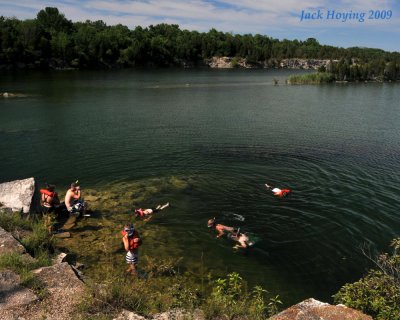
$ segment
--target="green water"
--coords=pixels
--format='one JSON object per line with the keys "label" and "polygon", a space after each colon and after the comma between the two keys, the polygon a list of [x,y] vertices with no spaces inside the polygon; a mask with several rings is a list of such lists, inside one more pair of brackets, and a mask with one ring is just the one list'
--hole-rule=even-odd
{"label": "green water", "polygon": [[[96,213],[93,218],[83,220],[74,228],[73,237],[63,244],[89,265],[88,272],[94,274],[105,263],[124,263],[124,254],[121,249],[119,232],[135,206],[148,207],[170,200],[173,206],[146,223],[138,222],[137,226],[144,239],[141,256],[183,258],[182,269],[196,271],[203,265],[217,275],[236,270],[252,284],[260,283],[288,303],[311,297],[327,300],[346,282],[358,279],[369,267],[368,260],[361,255],[360,247],[368,243],[372,250],[386,250],[390,240],[399,234],[400,220],[399,214],[400,88],[398,84],[359,84],[312,86],[287,86],[282,83],[293,72],[257,70],[131,70],[131,71],[24,73],[0,73],[0,91],[17,92],[27,96],[0,100],[0,182],[34,176],[39,183],[52,182],[62,191],[78,177]],[[222,223],[240,227],[257,239],[257,246],[246,255],[232,250],[232,243],[225,239],[215,239],[206,226],[207,219],[214,216]],[[265,182],[294,190],[292,196],[284,199],[275,198],[263,186]],[[273,86],[273,78],[279,79],[281,85]]]}

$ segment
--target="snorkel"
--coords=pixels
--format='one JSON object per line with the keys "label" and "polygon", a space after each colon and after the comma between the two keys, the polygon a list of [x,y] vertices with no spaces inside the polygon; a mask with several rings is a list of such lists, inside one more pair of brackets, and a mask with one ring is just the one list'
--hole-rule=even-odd
{"label": "snorkel", "polygon": [[124,232],[129,236],[127,237],[132,237],[134,235],[135,229],[133,225],[132,224],[129,226],[125,226],[124,228]]}

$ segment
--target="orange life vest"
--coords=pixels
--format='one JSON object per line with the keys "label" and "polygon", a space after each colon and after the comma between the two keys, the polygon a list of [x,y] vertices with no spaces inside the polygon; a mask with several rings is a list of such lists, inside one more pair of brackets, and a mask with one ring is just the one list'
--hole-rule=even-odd
{"label": "orange life vest", "polygon": [[40,189],[40,193],[48,196],[53,197],[55,196],[55,192],[52,192],[46,189]]}
{"label": "orange life vest", "polygon": [[[56,196],[56,192],[53,192],[46,189],[40,189],[41,197],[41,201],[43,206],[50,207],[53,205],[54,199]],[[51,199],[49,202],[48,199],[51,198]]]}
{"label": "orange life vest", "polygon": [[[134,250],[138,248],[142,243],[142,241],[139,236],[138,232],[135,229],[133,236],[129,237],[128,236],[129,250]],[[124,236],[128,233],[124,230],[120,233]],[[135,242],[135,239],[139,239],[139,241],[137,242]]]}
{"label": "orange life vest", "polygon": [[280,197],[284,197],[290,193],[292,191],[289,189],[281,189],[279,192],[275,193],[275,195]]}

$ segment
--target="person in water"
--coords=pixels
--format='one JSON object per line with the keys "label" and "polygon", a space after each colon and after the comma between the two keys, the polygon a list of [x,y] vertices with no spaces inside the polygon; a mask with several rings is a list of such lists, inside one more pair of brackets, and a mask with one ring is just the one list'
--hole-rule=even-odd
{"label": "person in water", "polygon": [[285,197],[292,192],[291,191],[290,189],[282,189],[275,187],[273,187],[267,184],[265,184],[265,185],[267,189],[272,191],[275,196],[281,197]]}
{"label": "person in water", "polygon": [[43,213],[51,213],[57,211],[60,207],[60,201],[58,197],[58,195],[55,191],[55,186],[46,184],[46,188],[44,189],[40,189],[41,199],[40,201],[42,208]]}
{"label": "person in water", "polygon": [[216,219],[214,218],[208,220],[208,227],[211,228],[215,228],[215,229],[218,233],[216,237],[218,238],[225,234],[225,232],[234,232],[235,230],[235,228],[216,223]]}
{"label": "person in water", "polygon": [[123,231],[121,231],[124,248],[127,252],[125,259],[128,265],[128,269],[126,271],[131,274],[137,276],[138,253],[138,249],[142,242],[141,238],[140,238],[139,234],[132,224],[128,223],[124,227]]}
{"label": "person in water", "polygon": [[143,209],[142,208],[136,209],[134,211],[134,215],[137,217],[143,218],[144,219],[149,220],[153,214],[162,210],[170,206],[170,203],[168,202],[163,205],[160,205],[160,204],[153,208]]}
{"label": "person in water", "polygon": [[81,198],[81,191],[80,186],[75,183],[71,183],[70,188],[67,192],[65,196],[65,205],[69,213],[81,213],[83,212],[85,208],[85,204],[83,200]]}
{"label": "person in water", "polygon": [[236,234],[232,234],[231,239],[238,242],[233,248],[237,249],[242,248],[246,249],[247,248],[251,246],[251,244],[249,238],[246,233],[242,233],[238,232]]}

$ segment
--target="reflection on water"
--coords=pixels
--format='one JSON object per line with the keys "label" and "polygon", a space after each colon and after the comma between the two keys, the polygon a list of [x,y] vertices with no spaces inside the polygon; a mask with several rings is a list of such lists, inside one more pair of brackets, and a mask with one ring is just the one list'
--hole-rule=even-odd
{"label": "reflection on water", "polygon": [[[169,201],[173,205],[147,222],[135,222],[144,239],[141,256],[166,257],[183,257],[182,268],[195,272],[203,264],[216,275],[232,271],[240,272],[251,284],[261,284],[290,303],[309,297],[329,300],[342,284],[361,277],[369,266],[359,247],[369,242],[378,250],[384,250],[400,228],[399,201],[400,140],[398,103],[400,96],[397,84],[362,84],[307,86],[273,85],[275,78],[282,85],[291,71],[261,70],[168,70],[134,70],[95,72],[1,73],[0,80],[2,91],[23,93],[30,96],[22,99],[0,99],[0,151],[3,156],[0,166],[0,181],[6,181],[33,176],[42,184],[46,182],[56,184],[59,191],[66,190],[69,183],[79,178],[94,211],[94,217],[82,219],[72,231],[72,238],[62,243],[88,265],[88,273],[96,276],[104,265],[125,267],[119,232],[126,221],[132,219],[132,207],[149,207]],[[217,238],[206,226],[207,219],[215,216],[223,224],[239,227],[258,240],[255,248],[246,254],[234,251],[230,240]],[[292,196],[282,199],[277,198],[264,188],[264,183],[292,189]]]}

